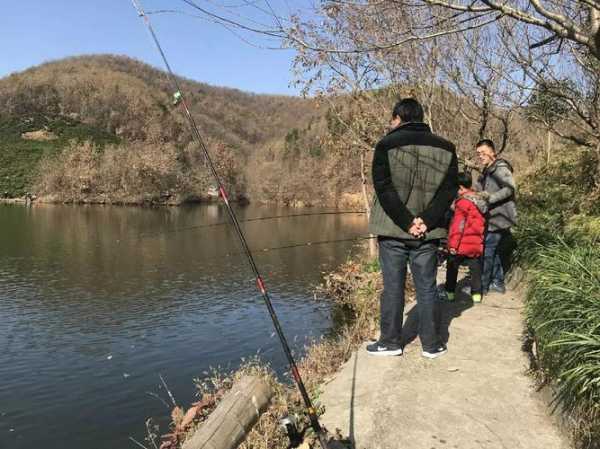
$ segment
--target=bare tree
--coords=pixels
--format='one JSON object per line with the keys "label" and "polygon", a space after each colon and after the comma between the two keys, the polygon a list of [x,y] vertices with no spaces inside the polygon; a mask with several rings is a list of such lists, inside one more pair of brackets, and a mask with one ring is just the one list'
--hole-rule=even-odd
{"label": "bare tree", "polygon": [[[550,164],[552,157],[553,134],[554,135],[553,129],[560,120],[561,122],[570,109],[565,100],[555,94],[555,92],[564,92],[569,90],[568,84],[563,82],[558,85],[554,85],[551,83],[544,83],[536,87],[533,92],[525,109],[526,117],[531,121],[541,123],[546,129],[546,141],[545,146],[546,160],[546,164]],[[547,89],[546,85],[551,85],[553,89]]]}
{"label": "bare tree", "polygon": [[[511,1],[499,0],[418,0],[414,3],[455,11],[476,21],[480,21],[489,13],[499,13],[507,20],[521,23],[547,33],[545,38],[534,43],[533,48],[540,47],[557,40],[567,40],[585,47],[589,53],[600,59],[600,2],[596,0],[563,0],[559,1],[547,0],[515,0]],[[405,3],[401,0],[397,3]]]}
{"label": "bare tree", "polygon": [[[447,89],[464,96],[471,105],[460,109],[462,117],[479,126],[479,137],[491,131],[498,132],[502,147],[506,146],[511,134],[509,128],[517,109],[527,105],[528,98],[540,89],[565,101],[570,111],[560,120],[542,123],[554,134],[595,151],[598,162],[597,177],[600,186],[600,120],[598,116],[600,45],[600,0],[320,0],[309,14],[299,10],[278,14],[268,2],[242,2],[243,6],[262,13],[262,20],[251,19],[239,11],[210,9],[213,3],[206,0],[182,0],[201,16],[241,32],[264,37],[279,46],[296,48],[298,55],[296,69],[304,80],[333,78],[330,88],[343,79],[330,93],[339,92],[348,74],[344,65],[358,63],[358,85],[348,91],[412,84],[417,95],[431,105],[448,101],[436,97]],[[564,81],[568,81],[569,89],[555,89]],[[435,122],[429,108],[427,119],[437,127]]]}

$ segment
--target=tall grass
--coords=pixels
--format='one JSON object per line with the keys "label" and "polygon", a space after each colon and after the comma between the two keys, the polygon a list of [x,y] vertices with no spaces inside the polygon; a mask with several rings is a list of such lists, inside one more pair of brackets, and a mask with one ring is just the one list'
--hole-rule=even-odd
{"label": "tall grass", "polygon": [[600,248],[597,244],[559,240],[540,249],[536,252],[530,272],[531,276],[527,300],[526,315],[528,324],[535,336],[540,365],[547,379],[555,381],[556,389],[556,404],[568,414],[576,425],[578,439],[583,447],[600,447]]}
{"label": "tall grass", "polygon": [[539,251],[551,243],[556,243],[562,234],[562,217],[558,214],[550,212],[522,213],[519,218],[519,224],[515,231],[515,237],[518,242],[515,258],[516,263],[525,267],[531,265],[535,260]]}
{"label": "tall grass", "polygon": [[525,310],[528,329],[536,344],[538,372],[543,380],[553,385],[556,393],[555,404],[570,419],[576,445],[585,449],[600,448],[600,219],[597,199],[600,193],[592,175],[596,162],[587,151],[572,149],[561,158],[526,177],[521,188],[520,202],[521,218],[516,232],[519,243],[517,261],[529,270],[529,286]]}
{"label": "tall grass", "polygon": [[556,407],[562,410],[572,425],[575,445],[584,449],[600,448],[600,200],[600,191],[593,176],[597,161],[586,149],[571,148],[552,163],[522,178],[519,202],[521,217],[516,233],[519,244],[517,261],[529,271],[529,285],[525,309],[528,329],[536,344],[537,374],[554,387]]}

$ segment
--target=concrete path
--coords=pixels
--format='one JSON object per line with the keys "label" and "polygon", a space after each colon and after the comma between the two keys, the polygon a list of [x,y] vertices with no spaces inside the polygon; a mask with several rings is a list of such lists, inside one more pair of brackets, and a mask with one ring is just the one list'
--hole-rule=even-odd
{"label": "concrete path", "polygon": [[[523,329],[522,304],[518,293],[510,292],[503,296],[490,294],[479,306],[460,296],[457,304],[444,304],[442,311],[444,327],[448,332],[448,354],[436,360],[423,360],[418,339],[407,346],[404,355],[399,357],[370,357],[363,347],[345,364],[339,374],[325,386],[322,401],[327,409],[322,421],[331,433],[338,429],[355,444],[355,449],[519,449],[568,449],[570,445],[549,415],[549,409],[535,390],[526,372],[529,361],[520,348]],[[410,304],[406,318],[410,328],[415,321]]]}

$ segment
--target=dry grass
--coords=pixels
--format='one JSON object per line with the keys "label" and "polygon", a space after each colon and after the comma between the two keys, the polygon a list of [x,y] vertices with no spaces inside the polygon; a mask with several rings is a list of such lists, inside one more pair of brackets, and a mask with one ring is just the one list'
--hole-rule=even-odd
{"label": "dry grass", "polygon": [[32,131],[21,134],[21,138],[26,140],[43,141],[55,140],[59,137],[50,131],[41,129],[41,130]]}

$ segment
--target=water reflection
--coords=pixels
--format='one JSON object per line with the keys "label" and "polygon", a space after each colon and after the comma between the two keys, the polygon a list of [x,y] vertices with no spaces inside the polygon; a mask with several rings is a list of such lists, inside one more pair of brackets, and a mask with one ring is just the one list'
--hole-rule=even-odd
{"label": "water reflection", "polygon": [[[144,418],[165,413],[164,406],[144,392],[157,390],[159,371],[182,403],[191,401],[193,393],[191,379],[211,365],[235,366],[241,357],[256,353],[259,348],[275,367],[285,366],[284,358],[272,334],[270,320],[256,291],[246,262],[241,256],[225,256],[241,250],[229,226],[182,230],[201,224],[219,223],[227,220],[226,211],[217,205],[183,208],[145,209],[140,208],[42,205],[31,208],[0,206],[0,428],[0,447],[27,448],[40,444],[50,448],[98,448],[129,447],[127,436],[142,438]],[[353,247],[349,244],[334,244],[256,254],[273,295],[274,302],[287,333],[299,351],[306,336],[320,336],[332,326],[328,303],[312,301],[310,287],[320,280],[320,271],[330,269],[344,261]],[[253,249],[314,240],[350,238],[365,232],[364,219],[355,215],[332,215],[250,222],[242,225]],[[286,209],[250,207],[239,210],[241,219],[299,212]]]}

